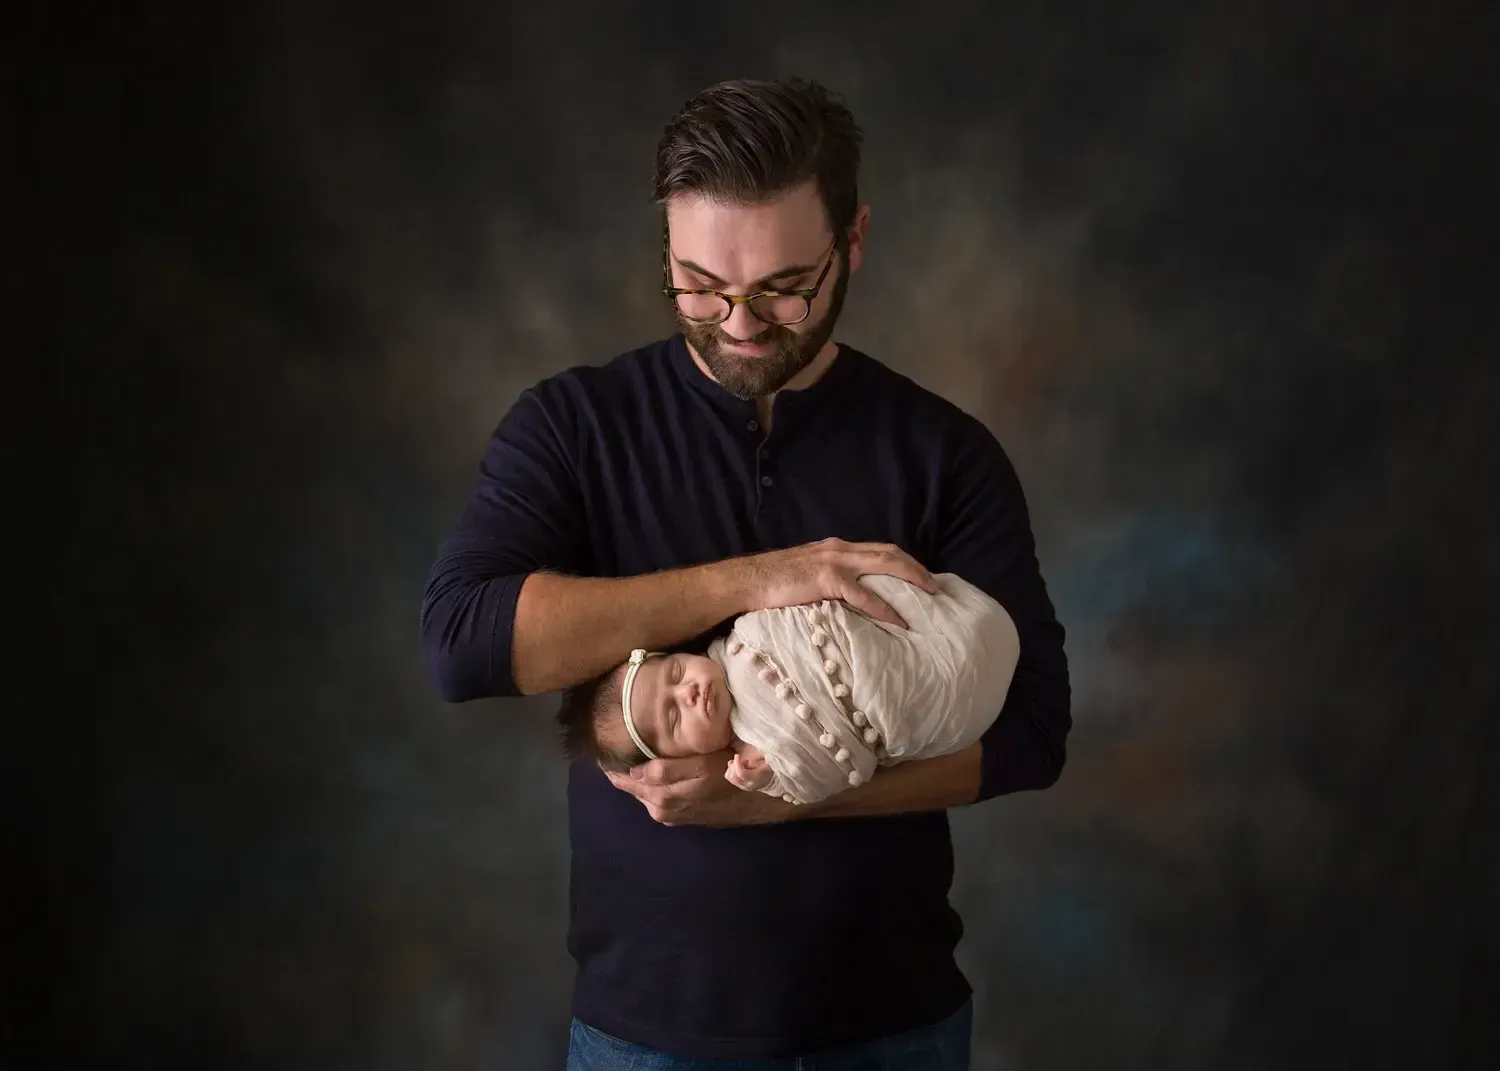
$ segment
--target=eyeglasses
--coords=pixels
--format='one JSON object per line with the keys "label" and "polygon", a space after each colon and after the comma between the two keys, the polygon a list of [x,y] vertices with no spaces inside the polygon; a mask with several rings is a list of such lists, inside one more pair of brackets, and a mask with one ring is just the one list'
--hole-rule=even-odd
{"label": "eyeglasses", "polygon": [[814,286],[810,289],[770,290],[744,295],[733,295],[710,289],[680,288],[671,285],[669,235],[663,234],[663,294],[672,300],[683,317],[693,322],[710,325],[724,322],[731,314],[735,305],[745,304],[756,318],[768,324],[787,326],[802,322],[810,315],[812,302],[816,298],[833,264],[832,255],[837,248],[837,237],[826,255],[827,260]]}

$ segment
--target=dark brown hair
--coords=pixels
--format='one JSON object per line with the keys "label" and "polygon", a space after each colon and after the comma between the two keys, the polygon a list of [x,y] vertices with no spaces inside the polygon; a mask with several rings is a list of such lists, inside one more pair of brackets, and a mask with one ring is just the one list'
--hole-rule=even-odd
{"label": "dark brown hair", "polygon": [[621,666],[598,677],[565,690],[560,708],[556,716],[562,731],[563,752],[569,759],[592,758],[603,770],[622,773],[646,761],[646,756],[627,737],[623,748],[606,746],[601,741],[601,730],[619,719],[623,733]]}
{"label": "dark brown hair", "polygon": [[676,194],[693,193],[741,204],[763,203],[813,178],[834,233],[841,237],[852,223],[858,207],[857,175],[863,134],[848,108],[832,93],[814,80],[791,79],[780,81],[733,80],[710,86],[686,103],[665,128],[656,153],[653,199],[663,207]]}

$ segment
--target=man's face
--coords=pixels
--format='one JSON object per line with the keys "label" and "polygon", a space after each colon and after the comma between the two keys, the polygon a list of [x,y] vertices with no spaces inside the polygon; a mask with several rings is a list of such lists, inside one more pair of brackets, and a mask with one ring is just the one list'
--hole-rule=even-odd
{"label": "man's face", "polygon": [[[675,287],[713,289],[733,294],[813,288],[829,257],[834,238],[814,183],[808,181],[775,201],[749,205],[726,204],[690,194],[673,198],[667,209],[671,274]],[[718,324],[699,324],[676,314],[686,340],[719,384],[732,393],[747,400],[772,394],[809,365],[830,340],[844,301],[849,276],[859,265],[868,210],[863,206],[855,219],[847,252],[833,252],[833,263],[807,318],[795,325],[772,325],[757,319],[745,304],[735,305],[728,319]]]}

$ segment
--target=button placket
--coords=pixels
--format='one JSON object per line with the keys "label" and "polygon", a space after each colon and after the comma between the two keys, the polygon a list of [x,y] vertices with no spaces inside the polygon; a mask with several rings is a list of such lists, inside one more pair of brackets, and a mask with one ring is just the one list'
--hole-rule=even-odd
{"label": "button placket", "polygon": [[[757,509],[764,505],[764,491],[774,486],[774,478],[763,470],[769,459],[769,449],[765,444],[764,436],[753,448],[754,476],[756,487]],[[753,434],[761,430],[761,424],[752,418],[746,425],[747,430]]]}

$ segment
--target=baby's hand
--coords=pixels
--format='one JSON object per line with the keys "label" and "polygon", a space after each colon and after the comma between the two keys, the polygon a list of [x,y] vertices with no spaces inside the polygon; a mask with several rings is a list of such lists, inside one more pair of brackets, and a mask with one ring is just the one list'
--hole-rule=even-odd
{"label": "baby's hand", "polygon": [[738,788],[744,791],[757,791],[769,785],[772,775],[771,767],[763,759],[749,760],[737,752],[728,762],[725,777]]}

